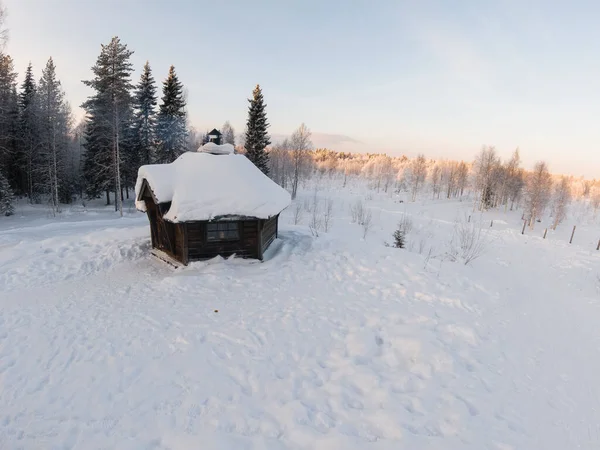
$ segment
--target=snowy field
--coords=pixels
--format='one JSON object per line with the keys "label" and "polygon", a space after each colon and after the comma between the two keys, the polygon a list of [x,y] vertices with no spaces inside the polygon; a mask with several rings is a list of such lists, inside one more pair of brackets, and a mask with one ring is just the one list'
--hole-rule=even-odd
{"label": "snowy field", "polygon": [[[344,189],[325,180],[319,184],[318,199],[332,198],[334,210],[331,230],[314,238],[309,229],[309,213],[304,210],[301,225],[292,225],[294,204],[280,218],[280,235],[264,262],[214,259],[177,270],[149,256],[149,228],[146,216],[131,209],[121,220],[105,207],[74,207],[57,219],[47,217],[46,210],[22,206],[13,217],[0,219],[0,448],[239,449],[600,449],[600,252],[596,251],[600,227],[579,207],[565,223],[542,239],[545,222],[521,235],[521,211],[472,213],[472,202],[422,199],[415,203],[399,203],[399,197],[350,185]],[[485,252],[468,266],[446,258],[456,219],[469,215],[484,227]],[[405,250],[386,247],[402,213],[415,221]],[[360,226],[351,222],[349,208],[359,197],[373,214],[373,225],[365,240]],[[314,194],[309,185],[297,200],[309,204]],[[573,224],[578,224],[573,245],[568,243]]]}

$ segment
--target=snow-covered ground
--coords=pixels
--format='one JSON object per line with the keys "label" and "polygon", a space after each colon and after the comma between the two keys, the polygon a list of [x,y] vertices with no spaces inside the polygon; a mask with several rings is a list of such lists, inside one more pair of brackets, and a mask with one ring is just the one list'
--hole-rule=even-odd
{"label": "snow-covered ground", "polygon": [[[335,201],[332,229],[313,238],[307,226],[309,213],[305,211],[302,225],[292,226],[293,205],[280,218],[281,233],[264,262],[214,259],[177,270],[149,256],[149,228],[145,216],[132,210],[120,220],[108,208],[72,209],[57,219],[45,217],[43,210],[23,207],[15,217],[0,218],[0,448],[305,449],[598,449],[600,445],[600,253],[595,250],[600,228],[581,211],[542,240],[543,223],[521,235],[521,212],[473,213],[471,202],[424,199],[416,203],[399,203],[397,196],[322,182],[318,195]],[[485,226],[486,252],[468,266],[445,258],[457,218],[468,215]],[[416,225],[408,237],[409,249],[386,248],[399,217],[406,212]],[[359,197],[372,212],[374,225],[364,240],[361,228],[350,220],[349,206]],[[309,203],[313,197],[311,185],[297,201]],[[567,244],[574,223],[578,225],[573,245]]]}

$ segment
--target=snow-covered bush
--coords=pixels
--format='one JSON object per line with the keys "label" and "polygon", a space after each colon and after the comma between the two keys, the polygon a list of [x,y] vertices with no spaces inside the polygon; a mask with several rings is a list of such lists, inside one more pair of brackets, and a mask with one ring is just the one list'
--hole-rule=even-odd
{"label": "snow-covered bush", "polygon": [[301,221],[303,216],[303,212],[304,212],[302,203],[298,202],[297,200],[294,204],[292,211],[293,215],[293,223],[294,225],[298,225]]}
{"label": "snow-covered bush", "polygon": [[352,223],[355,223],[362,224],[364,217],[365,213],[365,209],[363,203],[361,199],[357,199],[355,203],[350,206],[350,211],[351,215]]}
{"label": "snow-covered bush", "polygon": [[331,220],[333,212],[334,203],[333,200],[328,198],[325,202],[325,206],[323,214],[323,221],[324,231],[327,232],[329,231],[331,224]]}
{"label": "snow-covered bush", "polygon": [[361,227],[362,225],[363,233],[363,239],[366,239],[366,237],[368,233],[372,227],[372,215],[371,210],[368,210],[363,216],[362,222],[360,222]]}
{"label": "snow-covered bush", "polygon": [[14,195],[12,190],[6,177],[0,172],[0,215],[9,216],[14,214]]}

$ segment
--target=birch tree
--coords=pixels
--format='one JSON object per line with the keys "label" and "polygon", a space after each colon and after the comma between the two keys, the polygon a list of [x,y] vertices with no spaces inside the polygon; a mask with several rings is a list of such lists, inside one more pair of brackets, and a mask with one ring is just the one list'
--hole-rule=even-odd
{"label": "birch tree", "polygon": [[306,173],[309,166],[309,151],[312,149],[311,132],[303,122],[298,129],[293,133],[290,139],[291,158],[292,162],[291,175],[292,199],[296,198],[299,183]]}
{"label": "birch tree", "polygon": [[418,193],[425,181],[427,176],[427,162],[425,157],[423,154],[419,154],[411,163],[409,171],[410,171],[411,197],[413,202],[415,201]]}
{"label": "birch tree", "polygon": [[572,197],[571,191],[570,180],[566,177],[562,177],[559,183],[556,185],[553,200],[553,218],[554,218],[552,227],[555,231],[557,227],[566,217],[568,208]]}
{"label": "birch tree", "polygon": [[225,144],[230,144],[234,146],[235,148],[235,131],[229,121],[226,121],[223,125],[221,130],[222,134],[222,143]]}
{"label": "birch tree", "polygon": [[478,191],[479,199],[479,209],[483,210],[492,206],[495,187],[495,171],[500,162],[494,147],[488,146],[484,146],[476,158],[473,166],[475,178],[475,187]]}
{"label": "birch tree", "polygon": [[536,163],[533,171],[528,177],[526,185],[526,203],[525,208],[529,223],[530,228],[533,229],[536,220],[542,215],[550,200],[552,187],[552,180],[546,163],[542,161]]}

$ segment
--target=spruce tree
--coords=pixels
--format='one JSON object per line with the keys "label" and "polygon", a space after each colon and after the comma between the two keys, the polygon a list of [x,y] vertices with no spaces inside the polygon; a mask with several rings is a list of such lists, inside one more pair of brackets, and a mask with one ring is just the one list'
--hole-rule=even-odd
{"label": "spruce tree", "polygon": [[0,169],[0,215],[9,216],[14,213],[14,196],[8,180],[3,174]]}
{"label": "spruce tree", "polygon": [[18,177],[19,157],[16,142],[16,134],[18,117],[18,113],[16,89],[16,79],[17,75],[14,70],[14,65],[11,57],[0,53],[0,168],[4,173],[13,189],[19,184]]}
{"label": "spruce tree", "polygon": [[261,89],[258,84],[253,91],[253,98],[248,100],[250,104],[248,112],[248,117],[245,138],[245,143],[246,157],[251,161],[264,173],[268,175],[268,170],[269,156],[265,149],[271,143],[267,130],[269,126],[267,120],[264,101]]}
{"label": "spruce tree", "polygon": [[132,161],[136,166],[136,170],[141,165],[150,164],[154,159],[155,147],[156,109],[157,101],[155,81],[148,61],[144,66],[142,74],[134,95],[134,104],[135,110],[133,124],[133,154],[136,160]]}
{"label": "spruce tree", "polygon": [[126,45],[121,43],[119,37],[114,37],[108,45],[102,45],[101,53],[92,69],[94,78],[83,83],[96,91],[82,106],[86,111],[88,120],[85,146],[86,152],[84,166],[84,175],[86,183],[86,192],[89,197],[98,197],[102,191],[106,191],[107,203],[110,203],[109,190],[113,190],[115,194],[115,208],[122,216],[122,159],[129,149],[127,141],[130,137],[132,97],[131,92],[132,87],[131,80],[132,65],[129,60],[133,52],[127,49]]}
{"label": "spruce tree", "polygon": [[171,163],[186,150],[187,139],[186,118],[186,104],[183,93],[183,87],[176,74],[174,66],[171,65],[167,79],[163,83],[163,93],[162,102],[159,109],[157,131],[157,147],[155,163]]}
{"label": "spruce tree", "polygon": [[53,212],[60,212],[60,202],[66,202],[70,200],[70,188],[67,182],[68,178],[66,161],[69,146],[70,112],[69,105],[65,100],[60,81],[56,78],[56,69],[52,58],[50,58],[43,71],[41,80],[38,85],[39,107],[40,120],[39,127],[40,145],[39,159],[41,170],[37,176],[41,182],[43,193],[48,196],[49,202]]}
{"label": "spruce tree", "polygon": [[37,100],[37,88],[33,73],[31,62],[27,68],[24,80],[22,84],[18,102],[19,112],[19,142],[21,166],[24,173],[24,183],[23,190],[27,195],[31,203],[37,200],[39,192],[36,185],[39,180],[34,176],[38,165],[39,121],[39,103]]}

